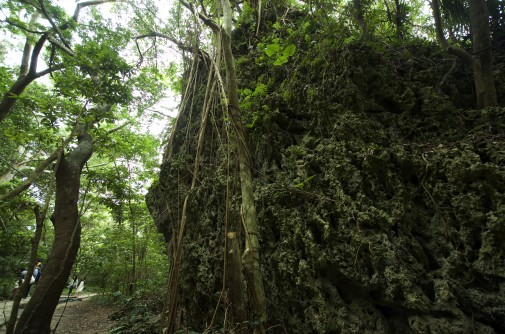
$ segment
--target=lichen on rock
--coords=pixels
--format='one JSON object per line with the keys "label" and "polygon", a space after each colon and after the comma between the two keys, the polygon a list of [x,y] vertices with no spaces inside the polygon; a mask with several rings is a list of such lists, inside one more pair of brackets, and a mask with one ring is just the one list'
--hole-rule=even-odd
{"label": "lichen on rock", "polygon": [[[345,44],[328,41],[317,47],[301,43],[293,60],[279,68],[256,61],[256,50],[251,50],[237,63],[240,85],[253,91],[254,86],[262,84],[267,93],[250,99],[244,110],[255,171],[255,196],[260,227],[261,261],[268,304],[269,326],[292,333],[497,333],[505,331],[505,152],[505,108],[473,110],[462,92],[469,89],[465,81],[451,83],[451,88],[436,89],[441,75],[447,68],[434,72],[432,62],[437,56],[432,45],[420,45],[410,49],[375,48],[361,44]],[[199,184],[191,196],[180,289],[181,323],[187,328],[203,331],[213,316],[216,306],[226,302],[221,294],[223,270],[223,251],[226,216],[231,230],[241,233],[238,183],[233,155],[233,146],[226,145],[226,120],[216,106],[215,124],[209,128]],[[194,105],[192,119],[187,117],[176,138],[179,147],[162,166],[159,183],[150,190],[150,207],[168,242],[177,227],[178,200],[186,194],[192,162],[191,154],[198,125],[198,108]],[[218,318],[223,322],[226,306],[219,306]],[[227,188],[230,192],[230,211],[225,210]]]}

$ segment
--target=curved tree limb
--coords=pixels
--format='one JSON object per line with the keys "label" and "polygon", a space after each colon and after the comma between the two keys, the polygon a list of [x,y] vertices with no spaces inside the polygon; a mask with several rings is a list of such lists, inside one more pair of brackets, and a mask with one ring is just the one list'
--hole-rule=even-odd
{"label": "curved tree limb", "polygon": [[462,60],[467,66],[472,67],[474,66],[474,59],[471,54],[467,51],[461,48],[454,46],[449,43],[445,37],[443,30],[440,8],[439,0],[432,0],[431,3],[435,25],[436,36],[437,40],[444,50],[456,56]]}
{"label": "curved tree limb", "polygon": [[116,2],[119,0],[94,0],[90,1],[87,1],[78,3],[74,12],[73,19],[75,21],[77,21],[79,16],[80,10],[85,7],[98,5],[106,3]]}
{"label": "curved tree limb", "polygon": [[[55,31],[61,35],[61,31],[70,28],[70,24],[67,22],[58,27],[54,26],[50,30],[43,32],[39,39],[34,46],[30,58],[28,55],[31,48],[25,48],[25,53],[23,55],[20,73],[23,73],[5,94],[0,103],[0,123],[6,118],[11,111],[18,98],[30,83],[42,76],[51,73],[59,68],[52,67],[48,70],[45,70],[37,73],[38,60],[42,49],[47,40],[72,56],[74,56],[74,54],[69,47],[64,47],[65,42],[62,38],[63,45],[50,36],[53,31]],[[72,18],[76,23],[81,9],[89,6],[118,1],[116,0],[95,0],[78,3]],[[26,72],[26,66],[28,57],[30,60],[29,68]],[[34,31],[31,33],[40,33]]]}
{"label": "curved tree limb", "polygon": [[19,24],[8,19],[6,19],[3,21],[22,30],[30,33],[37,34],[43,34],[46,32],[44,31],[37,31],[30,28],[28,28]]}
{"label": "curved tree limb", "polygon": [[439,0],[432,0],[431,3],[435,24],[436,36],[439,43],[443,49],[461,59],[468,67],[472,68],[476,95],[476,103],[478,108],[481,108],[498,105],[496,90],[493,74],[493,64],[491,52],[491,44],[489,24],[488,20],[489,16],[487,5],[485,0],[469,0],[469,4],[470,24],[473,30],[473,54],[461,48],[449,44],[445,37],[442,25],[442,21]]}

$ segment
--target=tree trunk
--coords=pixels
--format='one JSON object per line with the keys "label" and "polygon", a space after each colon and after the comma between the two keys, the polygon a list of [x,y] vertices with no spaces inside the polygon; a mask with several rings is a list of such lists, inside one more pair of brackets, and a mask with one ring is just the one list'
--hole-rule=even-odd
{"label": "tree trunk", "polygon": [[250,319],[252,323],[257,323],[254,333],[265,333],[264,324],[266,321],[266,301],[263,283],[263,277],[260,264],[260,251],[258,225],[256,209],[254,201],[254,189],[251,170],[251,159],[240,111],[234,62],[231,46],[231,7],[228,0],[222,0],[224,23],[222,36],[223,44],[223,52],[226,65],[228,97],[228,108],[237,138],[237,151],[239,162],[239,169],[241,184],[241,192],[242,198],[241,215],[246,239],[243,260],[249,292],[253,319]]}
{"label": "tree trunk", "polygon": [[395,25],[398,39],[402,40],[404,38],[403,27],[403,18],[402,7],[399,1],[400,0],[395,0]]}
{"label": "tree trunk", "polygon": [[493,73],[490,32],[489,23],[489,14],[485,0],[469,0],[470,18],[473,36],[473,45],[474,53],[472,54],[461,48],[450,45],[446,39],[443,31],[439,0],[432,0],[432,7],[437,39],[442,47],[448,52],[458,57],[468,66],[473,70],[474,81],[476,92],[477,108],[483,108],[498,105]]}
{"label": "tree trunk", "polygon": [[490,106],[497,106],[498,102],[493,74],[490,31],[489,22],[489,11],[485,0],[469,0],[469,8],[472,36],[473,34],[473,44],[474,64],[473,68],[477,99],[477,104],[478,108],[482,108]]}
{"label": "tree trunk", "polygon": [[247,319],[246,317],[247,313],[244,298],[244,278],[242,272],[242,262],[239,244],[239,240],[237,238],[236,232],[228,232],[226,237],[227,239],[226,246],[226,274],[227,298],[229,303],[231,304],[232,318],[231,322],[236,333],[243,333],[244,331],[243,325]]}
{"label": "tree trunk", "polygon": [[358,25],[361,30],[363,40],[365,40],[365,41],[369,39],[369,34],[367,26],[364,17],[363,11],[361,5],[361,0],[353,0],[353,15]]}
{"label": "tree trunk", "polygon": [[31,250],[29,261],[29,267],[25,278],[23,282],[19,287],[14,297],[13,303],[9,320],[8,319],[6,334],[12,334],[14,330],[16,324],[19,307],[22,298],[25,294],[27,289],[30,284],[30,281],[34,271],[34,264],[36,261],[39,243],[42,235],[43,227],[44,222],[50,198],[50,194],[47,197],[45,206],[43,211],[41,213],[39,205],[35,206],[34,210],[36,221],[36,227],[34,236],[31,241],[32,245]]}
{"label": "tree trunk", "polygon": [[62,157],[56,171],[56,192],[55,207],[51,219],[54,226],[55,235],[51,253],[35,292],[22,313],[15,330],[15,334],[50,334],[50,326],[52,317],[62,292],[65,287],[79,248],[81,228],[78,213],[78,201],[80,185],[80,178],[83,166],[92,154],[92,137],[88,134],[83,134],[78,137],[78,146],[66,157]]}

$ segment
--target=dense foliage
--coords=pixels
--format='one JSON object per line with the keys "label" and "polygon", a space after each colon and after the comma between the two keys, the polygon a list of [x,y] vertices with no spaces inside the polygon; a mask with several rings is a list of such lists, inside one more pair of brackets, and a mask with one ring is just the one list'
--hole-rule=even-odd
{"label": "dense foliage", "polygon": [[[17,4],[11,1],[4,1],[1,6],[4,17],[2,28],[11,38],[12,42],[2,39],[1,93],[4,97],[17,80],[24,39],[33,45],[53,23],[61,28],[60,42],[51,40],[42,51],[39,63],[58,69],[36,81],[32,82],[18,98],[9,115],[0,125],[1,136],[0,187],[2,195],[8,194],[30,179],[33,186],[16,197],[3,198],[0,208],[2,227],[0,234],[2,247],[0,283],[2,297],[9,297],[19,274],[19,269],[30,267],[28,261],[35,223],[33,205],[43,205],[49,197],[48,221],[51,214],[54,189],[54,171],[57,165],[57,150],[70,151],[74,146],[70,140],[76,123],[84,122],[94,140],[94,155],[84,169],[79,207],[84,231],[82,245],[74,270],[80,278],[86,277],[90,287],[98,287],[101,291],[130,294],[137,288],[152,289],[165,275],[159,268],[167,265],[164,248],[147,212],[143,199],[146,185],[154,178],[162,138],[144,131],[148,126],[159,123],[166,124],[165,116],[146,111],[164,96],[164,87],[173,79],[176,69],[173,65],[161,70],[151,62],[143,64],[137,62],[138,55],[133,37],[134,30],[121,26],[120,22],[106,18],[94,7],[81,9],[81,15],[76,23],[57,3],[45,2],[46,13],[34,23],[30,19],[33,13],[42,9],[34,3]],[[47,221],[38,254],[45,264],[51,247],[53,231],[52,225]],[[53,154],[54,158],[36,175],[36,169]],[[108,105],[108,108],[95,108],[99,105]],[[163,124],[156,131],[162,134]]]}

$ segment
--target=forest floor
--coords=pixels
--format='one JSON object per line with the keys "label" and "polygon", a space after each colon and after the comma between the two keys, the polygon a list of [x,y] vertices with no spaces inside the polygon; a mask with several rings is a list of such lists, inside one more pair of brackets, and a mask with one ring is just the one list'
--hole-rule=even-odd
{"label": "forest floor", "polygon": [[52,322],[51,328],[55,328],[56,324],[60,319],[60,322],[55,333],[59,334],[68,333],[91,334],[97,334],[106,333],[113,325],[115,322],[108,317],[115,311],[114,305],[107,305],[99,304],[90,299],[90,297],[84,296],[81,300],[73,301],[67,303],[65,309],[65,303],[62,303],[57,306]]}
{"label": "forest floor", "polygon": [[[54,329],[59,320],[59,323],[55,333],[60,334],[74,333],[85,334],[100,334],[105,333],[114,325],[114,321],[108,317],[115,311],[114,305],[107,305],[99,304],[90,299],[94,294],[83,294],[77,301],[74,297],[67,303],[59,303],[56,309],[52,321],[51,328]],[[11,301],[7,302],[1,301],[1,313],[13,305]],[[0,334],[5,333],[5,325],[0,328]],[[4,320],[2,315],[0,320]]]}

